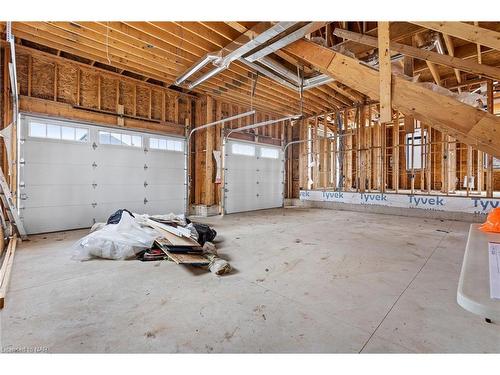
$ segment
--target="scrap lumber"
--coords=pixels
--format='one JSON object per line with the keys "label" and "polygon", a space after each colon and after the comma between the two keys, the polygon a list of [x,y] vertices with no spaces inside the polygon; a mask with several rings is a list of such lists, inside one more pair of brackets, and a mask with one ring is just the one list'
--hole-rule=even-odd
{"label": "scrap lumber", "polygon": [[10,280],[11,272],[14,260],[15,250],[16,252],[17,239],[17,235],[15,235],[10,239],[9,243],[6,254],[5,253],[4,261],[0,270],[0,309],[3,309],[5,302],[5,298],[7,293]]}
{"label": "scrap lumber", "polygon": [[[392,81],[393,107],[407,115],[411,115],[419,121],[429,124],[440,131],[445,132],[465,143],[496,157],[500,157],[500,118],[481,110],[460,102],[454,99],[432,91],[393,74]],[[291,44],[284,48],[285,51],[313,65],[321,71],[342,83],[361,92],[375,100],[379,100],[379,72],[365,65],[360,61],[331,50],[309,41],[302,39]]]}
{"label": "scrap lumber", "polygon": [[202,265],[207,265],[211,262],[208,259],[203,256],[198,254],[194,254],[172,253],[167,250],[163,250],[169,258],[177,264],[181,264]]}
{"label": "scrap lumber", "polygon": [[183,246],[200,247],[199,243],[193,239],[189,237],[182,237],[174,234],[169,231],[164,229],[161,225],[156,225],[160,223],[158,223],[154,222],[149,223],[156,231],[160,233],[162,237],[168,241],[172,246]]}
{"label": "scrap lumber", "polygon": [[188,229],[180,227],[175,227],[165,224],[160,223],[151,219],[147,219],[147,223],[152,226],[156,229],[157,228],[168,232],[180,237],[186,237],[190,238],[192,232]]}
{"label": "scrap lumber", "polygon": [[200,246],[174,246],[170,241],[163,237],[158,237],[160,238],[155,239],[155,243],[161,250],[165,251],[165,250],[169,251],[173,253],[180,253],[178,252],[187,253],[199,253],[203,252],[203,248]]}
{"label": "scrap lumber", "polygon": [[[477,63],[477,62],[439,53],[417,48],[412,46],[394,42],[390,42],[389,50],[393,51],[422,60],[453,68],[464,72],[476,74],[495,79],[500,79],[500,68]],[[354,42],[377,48],[378,44],[377,38],[367,35],[361,34],[337,28],[334,31],[334,35],[350,40]]]}
{"label": "scrap lumber", "polygon": [[166,231],[163,231],[159,230],[162,236],[168,240],[171,244],[173,246],[187,246],[196,247],[200,246],[198,242],[190,238],[180,237]]}

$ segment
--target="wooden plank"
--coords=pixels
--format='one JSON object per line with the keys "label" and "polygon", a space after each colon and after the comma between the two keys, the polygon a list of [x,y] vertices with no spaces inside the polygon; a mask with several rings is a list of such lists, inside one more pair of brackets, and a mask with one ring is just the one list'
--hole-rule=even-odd
{"label": "wooden plank", "polygon": [[500,33],[496,31],[491,30],[474,25],[472,25],[462,22],[423,22],[409,21],[415,24],[423,27],[443,33],[477,44],[486,46],[494,49],[500,51]]}
{"label": "wooden plank", "polygon": [[378,21],[378,44],[379,64],[380,100],[380,122],[384,123],[391,121],[392,114],[391,103],[391,82],[392,78],[391,69],[391,59],[389,47],[389,22],[383,21],[384,22]]}
{"label": "wooden plank", "polygon": [[176,263],[177,264],[190,264],[203,265],[207,265],[211,262],[208,259],[201,255],[197,254],[175,253],[173,253],[167,250],[163,249],[162,249],[168,257],[170,259]]}
{"label": "wooden plank", "polygon": [[[493,155],[487,155],[487,160],[486,183],[486,197],[493,197],[494,183]],[[494,96],[493,83],[490,79],[487,83],[487,108],[489,113],[494,114]]]}
{"label": "wooden plank", "polygon": [[[500,79],[500,69],[496,67],[480,64],[472,60],[461,59],[450,54],[450,56],[437,53],[432,51],[428,51],[404,44],[394,42],[390,42],[390,50],[401,53],[405,55],[420,59],[426,61],[454,68],[464,72],[484,75],[484,76],[496,79]],[[378,46],[377,38],[368,35],[364,35],[341,29],[335,29],[334,34],[338,36],[344,37],[356,42],[374,47]]]}
{"label": "wooden plank", "polygon": [[400,114],[398,111],[396,120],[393,125],[392,130],[392,148],[393,146],[392,155],[392,188],[397,194],[399,190],[399,132]]}
{"label": "wooden plank", "polygon": [[[447,34],[442,34],[448,51],[448,54],[453,57],[455,56],[454,50],[455,50],[453,41],[451,37]],[[456,68],[454,68],[454,72],[457,79],[457,82],[460,83],[462,82],[462,77],[461,79],[460,71]]]}
{"label": "wooden plank", "polygon": [[17,245],[17,235],[14,235],[9,242],[9,246],[8,251],[5,255],[6,259],[8,255],[8,259],[4,269],[2,265],[2,274],[0,280],[0,309],[4,309],[3,308],[5,304],[5,299],[10,281],[13,263]]}
{"label": "wooden plank", "polygon": [[[491,114],[425,88],[397,76],[393,75],[393,106],[406,114],[412,115],[418,120],[429,124],[441,131],[446,131],[452,136],[457,138],[462,142],[500,158],[500,119]],[[363,64],[357,60],[303,39],[286,46],[284,50],[316,66],[320,71],[361,92],[375,100],[379,100],[379,73]]]}
{"label": "wooden plank", "polygon": [[313,188],[315,189],[319,187],[319,150],[318,133],[318,129],[319,121],[318,117],[315,117],[314,122],[312,129],[312,152],[314,165],[313,168]]}
{"label": "wooden plank", "polygon": [[[211,207],[215,202],[215,187],[214,174],[215,170],[214,165],[213,151],[215,148],[215,127],[212,126],[206,129],[205,166],[205,199],[204,204]],[[209,123],[214,121],[213,116],[214,105],[213,100],[210,96],[207,96],[206,115],[206,122]]]}
{"label": "wooden plank", "polygon": [[162,237],[169,241],[172,246],[188,246],[196,247],[200,246],[198,242],[193,240],[194,239],[184,237],[180,237],[173,234],[158,227],[154,228],[159,232]]}

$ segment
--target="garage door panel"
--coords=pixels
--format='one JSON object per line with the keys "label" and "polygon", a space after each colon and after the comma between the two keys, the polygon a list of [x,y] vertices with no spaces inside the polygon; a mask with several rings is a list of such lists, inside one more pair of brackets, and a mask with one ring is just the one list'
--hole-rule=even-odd
{"label": "garage door panel", "polygon": [[[263,146],[253,143],[243,143],[231,141],[228,144],[228,150],[226,160],[225,189],[226,187],[225,200],[225,209],[227,213],[239,212],[278,207],[282,205],[282,174],[281,170],[282,166],[281,151],[280,147]],[[261,157],[261,148],[271,148],[277,151],[278,159],[267,157]],[[255,155],[234,155],[233,149],[243,152],[252,150],[246,147],[251,144],[255,150]],[[243,147],[231,147],[235,143],[240,143]]]}
{"label": "garage door panel", "polygon": [[165,173],[158,173],[152,172],[146,173],[145,179],[149,185],[180,185],[184,186],[185,172],[176,170],[172,170]]}
{"label": "garage door panel", "polygon": [[257,178],[257,172],[253,170],[246,170],[230,169],[230,171],[228,167],[225,178],[227,183],[232,184],[236,183],[240,185],[252,184],[256,184]]}
{"label": "garage door panel", "polygon": [[185,184],[164,184],[162,185],[148,185],[145,190],[145,195],[148,200],[161,199],[165,199],[169,200],[171,199],[184,200],[184,194]]}
{"label": "garage door panel", "polygon": [[253,157],[249,156],[245,156],[230,154],[228,154],[226,161],[226,168],[233,170],[233,169],[242,170],[256,170],[257,166],[255,160],[257,160]]}
{"label": "garage door panel", "polygon": [[[55,207],[59,205],[68,205],[72,206],[84,203],[87,204],[91,204],[93,200],[93,196],[90,185],[70,185],[67,184],[63,185],[57,185],[48,187],[41,185],[29,186],[29,193],[25,193],[27,198],[27,199],[21,198],[21,205],[26,208],[35,207]],[[27,189],[22,188],[23,192]]]}
{"label": "garage door panel", "polygon": [[[184,196],[182,199],[173,198],[171,199],[161,199],[149,200],[146,204],[146,212],[151,215],[160,214],[172,213],[176,214],[180,214],[184,212],[185,208]],[[169,211],[165,211],[164,207],[169,207]]]}
{"label": "garage door panel", "polygon": [[143,202],[134,202],[125,200],[123,201],[118,201],[110,203],[104,203],[102,202],[97,204],[93,212],[93,216],[96,222],[107,222],[107,219],[115,212],[120,209],[126,209],[133,213],[143,214],[147,213]]}
{"label": "garage door panel", "polygon": [[255,210],[258,204],[257,197],[252,198],[251,196],[244,196],[244,199],[240,196],[232,196],[228,193],[225,209],[227,213],[231,213],[242,212],[248,211]]}
{"label": "garage door panel", "polygon": [[[183,212],[185,201],[185,170],[183,152],[144,152],[144,146],[149,144],[149,134],[119,129],[111,130],[105,127],[22,115],[21,130],[23,141],[20,147],[20,155],[25,163],[20,170],[20,181],[25,184],[18,190],[26,199],[21,201],[23,219],[30,234],[92,226],[93,220],[104,221],[119,208],[126,208],[137,213],[145,213],[154,208],[154,213]],[[87,139],[84,143],[59,139],[34,138],[27,134],[30,121],[47,124],[47,133],[36,135],[40,137],[48,136],[49,125],[54,124],[87,130]],[[131,139],[130,135],[139,135],[142,139],[142,147],[135,147],[127,144]],[[100,131],[114,134],[108,141],[99,137]],[[120,138],[123,145],[105,144],[107,142],[120,142]],[[68,220],[63,214],[69,212],[72,218]]]}
{"label": "garage door panel", "polygon": [[[48,163],[74,165],[84,165],[88,163],[87,158],[92,154],[93,150],[89,144],[82,144],[74,142],[62,141],[46,140],[45,143],[34,138],[28,138],[21,146],[21,157],[27,162]],[[29,147],[24,146],[29,145]]]}
{"label": "garage door panel", "polygon": [[91,165],[75,165],[61,164],[39,163],[27,163],[21,167],[21,174],[23,178],[19,180],[28,186],[33,185],[43,185],[66,184],[88,184],[92,177],[93,171]]}
{"label": "garage door panel", "polygon": [[148,165],[153,167],[164,168],[177,168],[184,169],[185,157],[183,152],[163,151],[149,150],[147,153],[146,158]]}
{"label": "garage door panel", "polygon": [[129,168],[122,166],[99,166],[95,168],[93,177],[95,182],[99,185],[105,182],[109,182],[117,185],[132,184],[141,184],[143,185],[146,179],[146,174],[143,168]]}
{"label": "garage door panel", "polygon": [[[31,234],[82,228],[87,228],[93,225],[94,210],[91,205],[76,205],[72,206],[34,207],[29,209],[29,215],[25,215],[26,208],[21,210],[21,218],[27,233]],[[57,228],[54,227],[54,223],[58,223]]]}
{"label": "garage door panel", "polygon": [[101,162],[97,164],[105,167],[109,166],[138,167],[144,167],[145,161],[145,154],[143,150],[138,148],[122,146],[118,146],[100,145],[95,151],[95,158]]}
{"label": "garage door panel", "polygon": [[130,184],[126,185],[120,184],[100,184],[95,188],[96,203],[105,203],[127,201],[138,201],[142,202],[145,197],[145,190],[143,184]]}
{"label": "garage door panel", "polygon": [[268,159],[259,159],[258,168],[259,171],[264,172],[269,172],[277,174],[281,171],[282,160]]}

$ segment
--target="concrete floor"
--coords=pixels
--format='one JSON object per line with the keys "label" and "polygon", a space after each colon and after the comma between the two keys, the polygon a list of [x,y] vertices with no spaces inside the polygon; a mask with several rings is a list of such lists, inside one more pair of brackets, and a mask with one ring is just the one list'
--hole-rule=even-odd
{"label": "concrete floor", "polygon": [[51,352],[428,352],[500,352],[500,326],[485,323],[481,318],[465,311],[456,304],[456,290],[468,229],[468,223],[329,210],[295,208],[270,210],[202,219],[214,226],[219,233],[219,251],[235,267],[235,273],[224,277],[167,262],[112,261],[98,260],[80,263],[71,260],[70,245],[87,231],[78,231],[36,236],[21,244],[16,255],[10,289],[5,309],[1,312],[0,345],[4,351],[34,347]]}

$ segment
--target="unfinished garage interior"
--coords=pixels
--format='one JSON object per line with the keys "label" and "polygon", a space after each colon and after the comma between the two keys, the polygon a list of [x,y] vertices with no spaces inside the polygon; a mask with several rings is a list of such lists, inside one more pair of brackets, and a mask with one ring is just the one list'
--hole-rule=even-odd
{"label": "unfinished garage interior", "polygon": [[500,353],[500,22],[448,21],[74,21],[0,21],[1,222],[0,254],[0,349],[7,353]]}

